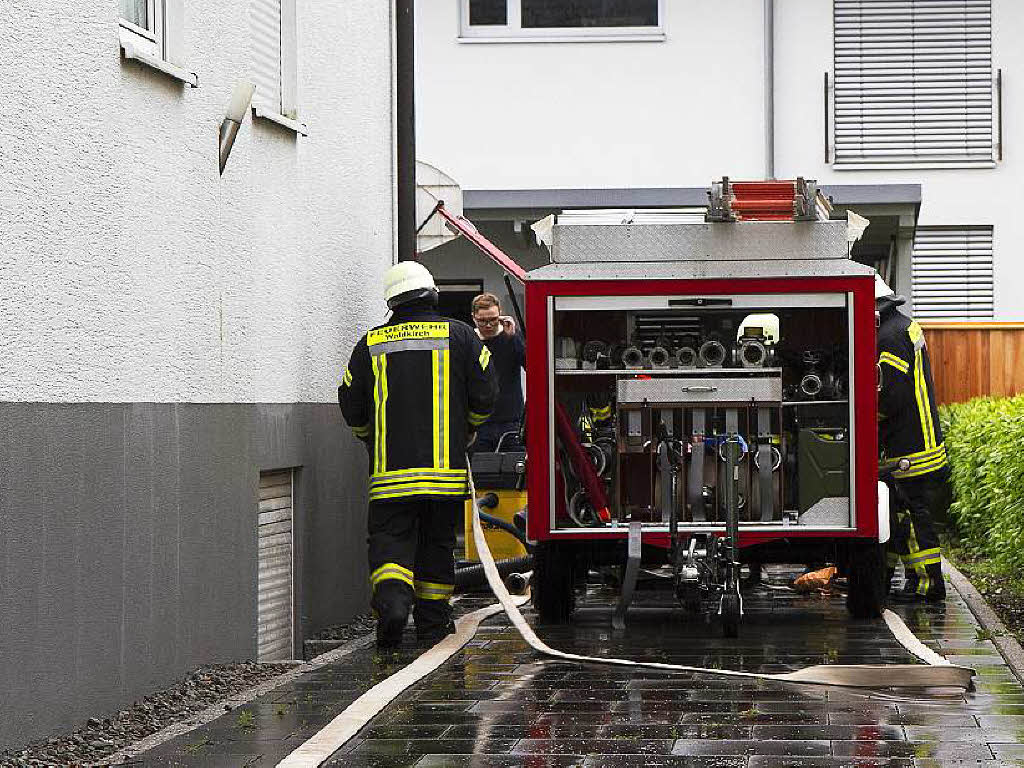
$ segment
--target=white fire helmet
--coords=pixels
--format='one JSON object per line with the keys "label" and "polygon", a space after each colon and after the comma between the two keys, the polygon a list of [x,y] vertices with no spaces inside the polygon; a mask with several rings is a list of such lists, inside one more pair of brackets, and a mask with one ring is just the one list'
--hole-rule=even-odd
{"label": "white fire helmet", "polygon": [[431,292],[437,293],[438,289],[430,272],[420,263],[413,261],[402,261],[388,269],[384,276],[384,291],[385,299],[389,308],[426,296]]}
{"label": "white fire helmet", "polygon": [[880,299],[894,295],[895,292],[890,288],[880,275],[876,273],[874,280],[874,297],[876,301]]}

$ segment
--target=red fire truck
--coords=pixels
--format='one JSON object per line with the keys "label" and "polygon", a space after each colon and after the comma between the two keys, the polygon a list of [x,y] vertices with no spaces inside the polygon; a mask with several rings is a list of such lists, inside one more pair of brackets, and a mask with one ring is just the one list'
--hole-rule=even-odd
{"label": "red fire truck", "polygon": [[770,563],[834,563],[848,580],[848,608],[855,617],[878,616],[884,604],[886,567],[882,542],[888,539],[888,500],[878,481],[873,270],[850,259],[846,220],[829,219],[830,206],[812,181],[738,183],[724,179],[710,187],[707,213],[626,212],[563,214],[548,223],[551,263],[525,274],[474,230],[464,233],[525,283],[528,537],[534,544],[533,603],[544,621],[565,621],[573,614],[577,579],[593,567],[622,566],[622,592],[615,619],[622,621],[641,567],[668,567],[676,596],[687,609],[718,612],[727,635],[736,635],[742,613],[740,567]]}

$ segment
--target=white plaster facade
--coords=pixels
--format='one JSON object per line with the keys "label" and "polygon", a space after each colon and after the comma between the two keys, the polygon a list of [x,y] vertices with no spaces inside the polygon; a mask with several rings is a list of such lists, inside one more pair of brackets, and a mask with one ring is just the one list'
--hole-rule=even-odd
{"label": "white plaster facade", "polygon": [[372,0],[332,3],[298,0],[299,116],[310,134],[303,136],[263,119],[245,120],[223,177],[217,175],[217,134],[236,82],[250,78],[251,44],[247,0],[184,4],[183,49],[186,67],[200,77],[196,90],[146,65],[123,59],[118,46],[118,3],[108,0],[69,3],[52,0],[11,0],[5,4],[0,67],[5,85],[0,111],[0,401],[91,402],[330,402],[336,398],[337,378],[359,333],[385,315],[378,279],[394,258],[392,37],[390,3]]}
{"label": "white plaster facade", "polygon": [[[761,178],[765,175],[763,36],[762,0],[667,0],[663,5],[664,40],[636,42],[460,42],[459,0],[437,0],[417,7],[418,156],[451,174],[465,189],[509,189],[703,187],[716,177]],[[824,162],[823,74],[833,70],[832,3],[827,0],[775,0],[775,174],[778,179],[801,175],[824,184],[922,184],[921,225],[994,225],[995,320],[1024,320],[1024,297],[1016,287],[1024,280],[1024,218],[1016,212],[1024,197],[1024,48],[1018,42],[1024,26],[1024,4],[1016,0],[992,0],[994,67],[1004,70],[1003,113],[1004,159],[993,169],[878,171],[839,170]]]}

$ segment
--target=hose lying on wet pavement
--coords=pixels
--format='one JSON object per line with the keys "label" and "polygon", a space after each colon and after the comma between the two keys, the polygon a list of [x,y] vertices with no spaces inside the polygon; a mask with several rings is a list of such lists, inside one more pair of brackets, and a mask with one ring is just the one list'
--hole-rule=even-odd
{"label": "hose lying on wet pavement", "polygon": [[483,532],[471,469],[469,473],[470,494],[473,501],[473,533],[479,557],[490,586],[509,619],[526,642],[536,651],[550,657],[571,661],[723,676],[806,684],[870,688],[951,688],[968,689],[975,672],[970,668],[952,664],[926,647],[917,639],[898,615],[886,609],[884,616],[886,623],[902,646],[926,664],[844,665],[815,665],[786,673],[768,674],[601,657],[592,657],[563,652],[552,648],[542,641],[527,622],[502,581]]}
{"label": "hose lying on wet pavement", "polygon": [[895,613],[887,610],[884,615],[885,622],[904,648],[926,664],[855,665],[815,665],[788,673],[768,674],[571,654],[551,648],[536,635],[518,609],[529,597],[511,595],[503,583],[483,532],[470,470],[470,491],[474,500],[473,535],[486,579],[499,602],[464,615],[456,623],[456,630],[395,674],[380,682],[359,697],[321,730],[277,764],[284,768],[314,768],[326,761],[404,691],[437,669],[471,640],[484,620],[503,611],[526,642],[539,653],[560,660],[677,672],[683,672],[788,683],[881,689],[936,688],[969,689],[974,669],[952,664],[924,645]]}

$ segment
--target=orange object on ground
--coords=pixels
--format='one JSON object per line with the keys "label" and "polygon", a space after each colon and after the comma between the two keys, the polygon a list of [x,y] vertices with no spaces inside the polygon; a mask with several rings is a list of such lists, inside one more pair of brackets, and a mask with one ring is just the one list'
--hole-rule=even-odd
{"label": "orange object on ground", "polygon": [[797,592],[810,592],[826,588],[833,580],[837,574],[837,568],[833,566],[822,568],[822,569],[804,574],[795,579],[792,586]]}

